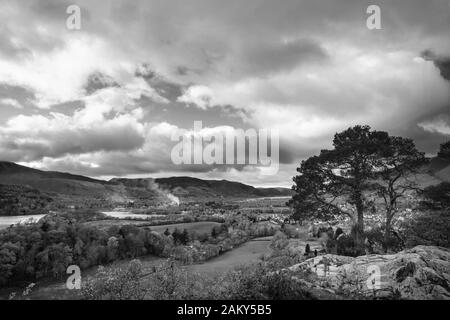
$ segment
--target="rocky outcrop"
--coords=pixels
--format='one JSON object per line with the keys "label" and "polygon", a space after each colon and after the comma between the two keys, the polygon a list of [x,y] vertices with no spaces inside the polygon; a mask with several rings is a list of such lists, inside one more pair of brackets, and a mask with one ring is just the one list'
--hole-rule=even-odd
{"label": "rocky outcrop", "polygon": [[395,254],[385,255],[368,255],[355,258],[328,254],[310,259],[291,267],[289,270],[303,274],[311,273],[312,277],[300,277],[296,279],[311,289],[325,289],[331,292],[343,294],[350,297],[376,299],[450,299],[450,250],[442,247],[424,246],[418,246]]}

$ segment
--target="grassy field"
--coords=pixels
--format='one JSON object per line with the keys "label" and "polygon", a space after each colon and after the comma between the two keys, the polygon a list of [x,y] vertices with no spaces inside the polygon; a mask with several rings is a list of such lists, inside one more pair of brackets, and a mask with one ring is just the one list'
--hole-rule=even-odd
{"label": "grassy field", "polygon": [[270,253],[271,249],[269,247],[271,240],[271,236],[250,241],[234,249],[223,254],[204,263],[186,266],[187,270],[198,273],[203,274],[211,275],[225,273],[239,266],[246,265],[259,261],[262,255]]}

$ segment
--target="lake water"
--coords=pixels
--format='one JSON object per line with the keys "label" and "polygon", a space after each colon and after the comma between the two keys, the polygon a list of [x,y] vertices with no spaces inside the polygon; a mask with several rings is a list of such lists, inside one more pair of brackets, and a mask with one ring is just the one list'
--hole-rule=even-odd
{"label": "lake water", "polygon": [[128,219],[133,218],[144,219],[148,219],[156,217],[163,217],[166,215],[150,214],[136,214],[131,212],[123,211],[104,211],[100,213],[102,213],[110,217],[112,217],[120,219]]}
{"label": "lake water", "polygon": [[239,202],[252,202],[266,200],[283,200],[293,198],[290,196],[275,196],[271,197],[267,197],[251,198],[250,198],[238,201]]}
{"label": "lake water", "polygon": [[16,216],[4,216],[0,217],[0,229],[3,229],[9,227],[10,225],[22,223],[26,222],[30,222],[35,223],[45,216],[44,214],[40,215],[36,215]]}

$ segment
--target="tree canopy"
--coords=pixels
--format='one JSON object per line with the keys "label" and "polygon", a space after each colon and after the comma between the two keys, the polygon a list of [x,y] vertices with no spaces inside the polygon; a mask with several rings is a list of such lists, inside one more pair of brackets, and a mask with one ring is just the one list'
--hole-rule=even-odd
{"label": "tree canopy", "polygon": [[321,150],[320,154],[303,161],[297,170],[300,174],[293,178],[294,182],[293,189],[295,193],[290,203],[294,209],[294,219],[301,220],[315,218],[328,220],[341,216],[349,217],[354,225],[354,239],[359,247],[363,247],[364,217],[364,212],[377,210],[376,202],[382,201],[388,229],[393,216],[397,210],[398,199],[405,195],[408,190],[414,190],[414,181],[409,179],[409,174],[416,171],[426,161],[423,153],[417,151],[412,140],[399,137],[390,136],[387,132],[373,130],[368,126],[358,126],[350,128],[340,133],[336,133],[333,140],[333,150]]}
{"label": "tree canopy", "polygon": [[450,159],[450,141],[448,141],[440,145],[440,151],[438,153],[438,157],[446,159]]}

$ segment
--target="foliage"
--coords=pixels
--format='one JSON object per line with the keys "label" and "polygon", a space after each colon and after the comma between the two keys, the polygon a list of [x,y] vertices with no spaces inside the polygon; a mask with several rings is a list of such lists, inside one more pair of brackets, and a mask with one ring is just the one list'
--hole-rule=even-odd
{"label": "foliage", "polygon": [[153,272],[148,276],[148,287],[152,289],[149,292],[149,298],[157,300],[182,300],[198,298],[198,295],[201,295],[204,288],[199,288],[202,284],[201,276],[189,273],[184,270],[174,261],[169,260],[155,267]]}
{"label": "foliage", "polygon": [[293,272],[286,270],[274,271],[261,263],[248,266],[240,268],[227,275],[225,282],[227,286],[225,293],[227,299],[240,300],[294,300],[307,300],[314,299],[313,295],[299,283],[293,279]]}
{"label": "foliage", "polygon": [[120,259],[135,258],[146,254],[167,255],[173,245],[169,238],[147,229],[139,228],[128,225],[120,227],[111,227],[106,232],[61,216],[51,215],[35,224],[11,227],[0,232],[0,284],[10,283],[15,281],[32,280],[48,277],[59,278],[65,274],[67,266],[71,264],[79,265],[83,269],[93,266],[107,263]]}
{"label": "foliage", "polygon": [[94,266],[107,264],[116,260],[131,259],[147,255],[153,255],[166,258],[171,257],[185,264],[204,261],[230,250],[254,237],[273,235],[277,229],[272,225],[266,222],[252,223],[247,215],[230,218],[226,222],[216,229],[216,237],[202,237],[194,232],[175,230],[172,235],[161,234],[152,230],[148,227],[139,227],[132,225],[115,225],[103,230],[84,223],[97,217],[95,213],[73,213],[48,215],[36,224],[15,226],[0,231],[0,285],[12,284],[19,281],[40,279],[46,277],[60,278],[65,275],[66,268],[71,264],[75,264],[84,269]]}
{"label": "foliage", "polygon": [[381,254],[386,252],[385,248],[389,248],[389,252],[398,252],[404,249],[405,245],[404,240],[400,236],[396,230],[392,230],[387,238],[385,232],[384,227],[375,227],[365,232],[367,240],[367,244],[368,250],[370,254]]}
{"label": "foliage", "polygon": [[280,269],[289,267],[300,262],[304,261],[305,257],[303,253],[296,244],[291,245],[287,236],[287,235],[282,232],[277,232],[273,238],[271,242],[270,247],[273,251],[266,257],[263,258],[267,268],[275,271]]}
{"label": "foliage", "polygon": [[432,208],[433,209],[450,208],[450,182],[443,182],[439,184],[427,187],[423,191],[423,195],[425,199],[423,202],[424,207]]}
{"label": "foliage", "polygon": [[141,262],[137,260],[133,260],[126,268],[108,268],[100,267],[94,279],[83,282],[81,293],[84,299],[91,300],[143,300],[148,290],[141,281],[143,275]]}
{"label": "foliage", "polygon": [[420,190],[416,182],[411,176],[419,171],[417,170],[428,162],[423,153],[417,150],[412,139],[408,139],[400,137],[389,137],[388,142],[380,146],[380,155],[376,165],[377,175],[377,179],[373,184],[374,189],[377,191],[377,195],[382,199],[385,219],[384,228],[384,239],[383,244],[385,253],[389,250],[391,242],[395,246],[395,236],[392,235],[392,224],[394,217],[399,210],[400,199],[407,197],[408,195],[416,195]]}
{"label": "foliage", "polygon": [[424,211],[416,217],[404,223],[402,233],[405,239],[405,245],[408,247],[413,247],[419,245],[441,246],[443,247],[450,248],[450,209],[444,210],[434,210]]}
{"label": "foliage", "polygon": [[277,232],[272,239],[270,246],[272,250],[279,251],[283,250],[284,249],[288,246],[289,242],[288,238],[286,234],[282,232]]}
{"label": "foliage", "polygon": [[438,157],[446,159],[450,159],[450,141],[448,141],[440,145],[440,151],[438,153]]}
{"label": "foliage", "polygon": [[13,185],[4,185],[0,184],[0,216],[30,215],[35,214],[47,214],[49,205],[53,200],[52,198],[36,189],[30,188],[32,187]]}

